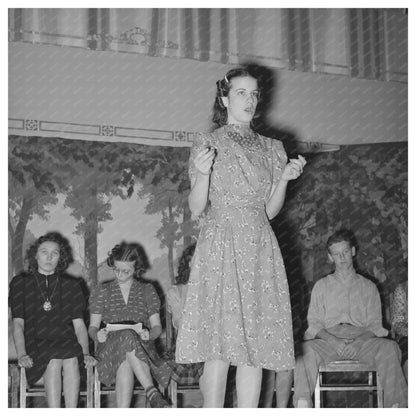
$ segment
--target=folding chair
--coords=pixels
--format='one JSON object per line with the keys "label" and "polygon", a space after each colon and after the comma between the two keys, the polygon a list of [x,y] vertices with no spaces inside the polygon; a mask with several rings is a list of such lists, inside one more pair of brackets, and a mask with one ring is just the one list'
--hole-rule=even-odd
{"label": "folding chair", "polygon": [[[377,394],[377,407],[383,407],[383,393],[378,374],[375,368],[359,361],[353,360],[343,360],[339,361],[334,361],[327,364],[322,364],[319,366],[319,370],[315,388],[315,408],[321,408],[322,399],[321,395],[323,392],[334,391],[368,391],[369,395],[369,407],[373,407],[373,396],[375,391]],[[324,383],[324,373],[335,373],[337,372],[344,372],[348,373],[355,372],[366,372],[368,376],[366,385],[362,383],[340,384],[334,384]]]}
{"label": "folding chair", "polygon": [[[46,394],[42,378],[32,386],[30,388],[27,384],[26,373],[25,369],[22,366],[20,369],[20,408],[26,408],[27,404],[27,397],[46,397]],[[93,368],[87,368],[86,373],[87,373],[86,384],[85,388],[82,388],[82,382],[81,384],[80,397],[86,397],[86,408],[93,408]]]}

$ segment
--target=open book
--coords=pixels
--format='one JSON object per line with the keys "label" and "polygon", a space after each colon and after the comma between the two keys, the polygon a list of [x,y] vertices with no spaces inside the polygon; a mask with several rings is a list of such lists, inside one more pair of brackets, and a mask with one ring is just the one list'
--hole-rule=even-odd
{"label": "open book", "polygon": [[109,332],[130,329],[134,330],[140,336],[143,330],[143,325],[140,321],[139,323],[133,324],[116,323],[114,324],[108,323],[106,326],[106,330]]}

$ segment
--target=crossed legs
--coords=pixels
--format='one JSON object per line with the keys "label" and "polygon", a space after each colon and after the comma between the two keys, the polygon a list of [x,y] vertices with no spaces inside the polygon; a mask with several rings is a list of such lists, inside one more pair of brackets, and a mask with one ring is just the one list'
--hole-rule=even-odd
{"label": "crossed legs", "polygon": [[134,382],[134,376],[136,376],[138,380],[145,390],[152,386],[153,386],[152,376],[151,375],[149,366],[144,362],[138,359],[135,355],[135,350],[126,353],[126,360],[121,364],[117,370],[116,379],[116,386],[115,384],[117,405],[118,408],[126,408],[130,407],[133,392]]}

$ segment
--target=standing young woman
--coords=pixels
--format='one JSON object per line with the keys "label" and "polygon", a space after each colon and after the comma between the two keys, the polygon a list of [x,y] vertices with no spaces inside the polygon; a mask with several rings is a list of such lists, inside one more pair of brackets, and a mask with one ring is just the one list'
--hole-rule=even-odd
{"label": "standing young woman", "polygon": [[205,407],[223,407],[228,369],[231,364],[237,366],[236,386],[238,407],[258,407],[263,368],[279,371],[294,368],[293,339],[288,285],[279,247],[269,221],[278,214],[283,205],[288,181],[299,177],[306,162],[302,156],[287,163],[287,157],[281,142],[264,137],[252,130],[250,126],[255,115],[260,93],[257,80],[246,67],[230,70],[218,83],[213,119],[220,127],[212,133],[197,135],[191,151],[189,172],[191,183],[189,204],[194,217],[206,211],[193,260],[187,296],[177,342],[176,360],[181,363],[204,362],[204,372],[200,381]]}
{"label": "standing young woman", "polygon": [[80,379],[80,367],[94,365],[95,359],[89,355],[87,330],[83,318],[86,307],[86,300],[78,281],[64,273],[70,262],[71,252],[67,241],[57,233],[49,233],[39,238],[29,249],[27,255],[30,270],[13,278],[10,284],[9,298],[13,321],[13,335],[18,357],[18,364],[26,369],[26,376],[29,385],[33,384],[43,376],[48,407],[61,407],[62,386],[63,388],[66,407],[77,407],[79,395]]}

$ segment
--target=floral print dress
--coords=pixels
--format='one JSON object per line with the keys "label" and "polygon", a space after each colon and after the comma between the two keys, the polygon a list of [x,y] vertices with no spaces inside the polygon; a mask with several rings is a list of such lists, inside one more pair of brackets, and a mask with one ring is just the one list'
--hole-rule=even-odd
{"label": "floral print dress", "polygon": [[215,147],[217,152],[211,177],[208,209],[201,221],[201,230],[192,263],[187,296],[177,340],[176,361],[180,363],[203,362],[213,360],[223,360],[235,365],[244,365],[269,369],[277,371],[294,368],[293,338],[290,299],[286,275],[280,249],[266,214],[265,207],[273,186],[277,184],[287,160],[282,143],[259,135],[246,126],[238,125],[227,125],[209,134],[201,134],[196,136],[191,152],[189,173],[192,182],[196,174],[192,159],[203,148],[209,146]]}

